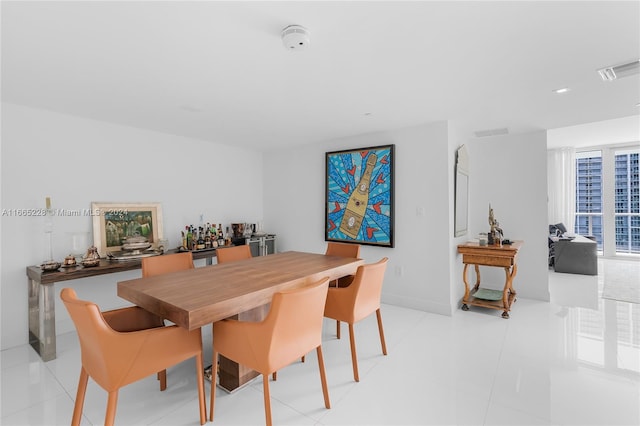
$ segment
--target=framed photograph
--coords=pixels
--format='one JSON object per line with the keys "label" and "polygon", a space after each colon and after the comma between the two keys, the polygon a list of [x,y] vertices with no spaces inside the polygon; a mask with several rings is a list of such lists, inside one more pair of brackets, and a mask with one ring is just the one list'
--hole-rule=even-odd
{"label": "framed photograph", "polygon": [[101,257],[105,257],[108,253],[121,251],[124,238],[132,236],[141,236],[147,238],[154,246],[163,237],[162,222],[162,213],[160,203],[131,203],[91,202],[91,208],[93,219],[93,233],[94,243]]}
{"label": "framed photograph", "polygon": [[394,177],[395,145],[388,145],[331,152],[326,153],[325,241],[332,241],[389,247],[394,247]]}

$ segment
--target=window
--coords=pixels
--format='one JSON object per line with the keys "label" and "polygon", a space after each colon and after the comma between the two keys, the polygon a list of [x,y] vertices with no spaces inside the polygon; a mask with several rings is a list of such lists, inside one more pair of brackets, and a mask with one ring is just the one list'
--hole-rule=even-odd
{"label": "window", "polygon": [[639,166],[640,148],[614,148],[576,152],[576,202],[575,233],[594,237],[598,245],[598,251],[607,255],[640,255],[640,197]]}
{"label": "window", "polygon": [[640,196],[639,189],[639,153],[631,151],[617,151],[615,154],[615,241],[617,253],[629,253],[640,254]]}
{"label": "window", "polygon": [[602,252],[603,246],[602,209],[602,158],[601,151],[589,151],[576,153],[576,206],[575,233],[582,235],[595,237],[598,246],[598,250]]}

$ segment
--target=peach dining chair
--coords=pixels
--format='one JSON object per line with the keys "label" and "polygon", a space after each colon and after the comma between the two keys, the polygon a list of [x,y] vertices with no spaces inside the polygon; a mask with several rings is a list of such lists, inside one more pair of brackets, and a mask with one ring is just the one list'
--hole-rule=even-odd
{"label": "peach dining chair", "polygon": [[359,266],[353,281],[348,287],[329,288],[324,313],[324,317],[338,320],[338,338],[340,338],[340,321],[348,322],[349,326],[350,341],[354,379],[357,383],[359,379],[354,332],[354,324],[367,317],[375,311],[377,319],[383,355],[387,355],[386,346],[380,310],[381,291],[388,258],[385,257],[376,263]]}
{"label": "peach dining chair", "polygon": [[[220,249],[216,250],[217,263],[221,264],[243,260],[248,259],[253,257],[250,250],[250,246],[246,245],[242,245],[240,246],[234,246]],[[272,376],[273,380],[277,380],[277,371],[273,371]],[[305,363],[305,356],[302,356],[301,361]],[[216,377],[214,371],[211,377]]]}
{"label": "peach dining chair", "polygon": [[235,246],[217,249],[216,252],[217,262],[218,264],[247,259],[251,258],[252,256],[249,245],[241,245],[239,246]]}
{"label": "peach dining chair", "polygon": [[[290,364],[295,360],[315,348],[317,355],[325,406],[330,409],[330,404],[321,345],[323,313],[328,287],[328,277],[302,288],[279,292],[273,296],[269,312],[262,322],[248,322],[228,319],[214,323],[213,346],[213,376],[215,378],[219,355],[223,355],[262,374],[266,424],[270,426],[272,422],[269,387],[269,374]],[[215,389],[211,391],[210,421],[214,419]]]}
{"label": "peach dining chair", "polygon": [[[335,242],[328,242],[327,247],[325,254],[329,256],[334,256],[354,258],[360,258],[360,249],[362,247],[358,244],[351,244]],[[353,280],[354,276],[350,275],[348,276],[342,277],[337,280],[333,280],[331,284],[337,287],[345,287],[349,285]]]}
{"label": "peach dining chair", "polygon": [[142,258],[142,277],[148,277],[155,276],[167,273],[190,269],[194,269],[193,257],[191,252],[184,252],[182,253],[168,254]]}
{"label": "peach dining chair", "polygon": [[[190,269],[194,269],[193,257],[191,252],[184,252],[182,253],[178,253],[142,258],[141,263],[143,277],[150,277],[172,272]],[[167,385],[166,382],[166,370],[158,372],[157,376],[160,383],[160,389],[165,390]],[[164,321],[160,318],[161,324],[159,325],[164,325]]]}
{"label": "peach dining chair", "polygon": [[138,307],[134,306],[101,313],[96,304],[78,299],[74,290],[70,288],[63,288],[60,295],[76,327],[81,347],[81,370],[71,425],[80,425],[88,380],[89,376],[108,393],[108,398],[104,425],[114,425],[119,388],[188,359],[196,357],[196,366],[200,413],[200,425],[206,422],[202,345],[200,329],[189,331],[178,326],[156,327],[158,317]]}

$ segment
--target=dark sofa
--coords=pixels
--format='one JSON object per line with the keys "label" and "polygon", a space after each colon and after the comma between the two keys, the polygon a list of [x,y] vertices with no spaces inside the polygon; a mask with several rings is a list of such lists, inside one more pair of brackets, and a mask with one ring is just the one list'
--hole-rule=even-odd
{"label": "dark sofa", "polygon": [[550,225],[548,241],[549,249],[549,267],[553,267],[555,272],[569,273],[589,275],[597,275],[597,244],[593,237],[588,237],[569,234],[563,224]]}

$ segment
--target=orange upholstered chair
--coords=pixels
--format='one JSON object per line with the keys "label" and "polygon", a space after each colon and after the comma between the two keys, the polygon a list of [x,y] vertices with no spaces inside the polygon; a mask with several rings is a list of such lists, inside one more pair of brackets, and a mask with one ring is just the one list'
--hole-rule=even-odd
{"label": "orange upholstered chair", "polygon": [[[156,323],[158,317],[136,306],[101,313],[96,304],[78,299],[74,290],[70,288],[64,288],[61,292],[61,297],[75,325],[80,343],[82,365],[72,421],[72,425],[80,425],[88,379],[90,377],[109,394],[104,425],[114,424],[119,389],[131,383],[195,356],[200,412],[200,424],[206,423],[202,345],[200,329],[191,331],[175,326],[150,328]],[[141,330],[131,324],[144,327]]]}
{"label": "orange upholstered chair", "polygon": [[[329,288],[324,312],[324,316],[330,318],[349,323],[350,342],[354,379],[358,383],[359,378],[353,325],[371,314],[376,312],[380,338],[383,354],[388,355],[385,342],[380,310],[381,291],[388,258],[385,257],[376,263],[359,266],[353,281],[348,287]],[[340,323],[338,323],[338,339],[339,335]]]}
{"label": "orange upholstered chair", "polygon": [[[316,348],[326,409],[331,408],[326,381],[321,344],[323,313],[328,287],[328,277],[315,283],[298,289],[276,293],[273,297],[269,312],[262,322],[243,322],[235,320],[225,320],[214,323],[213,344],[213,378],[216,374],[219,355],[222,355],[261,373],[263,377],[263,384],[266,425],[272,425],[268,375],[288,365],[301,356]],[[211,394],[210,421],[214,418],[215,388]]]}
{"label": "orange upholstered chair", "polygon": [[[331,256],[335,256],[353,258],[360,258],[360,250],[361,246],[358,244],[351,244],[335,242],[328,242],[326,251],[325,255]],[[350,275],[339,279],[332,282],[333,285],[340,287],[345,287],[349,285],[353,280],[354,276]]]}
{"label": "orange upholstered chair", "polygon": [[236,246],[216,249],[216,253],[217,261],[218,264],[248,259],[252,257],[249,245],[242,245],[240,246]]}
{"label": "orange upholstered chair", "polygon": [[142,258],[142,277],[149,277],[182,270],[190,269],[194,269],[193,257],[191,252],[182,252],[184,253],[167,254],[159,256],[155,256]]}
{"label": "orange upholstered chair", "polygon": [[[335,242],[328,242],[325,255],[354,258],[360,258],[360,250],[361,246],[358,244],[351,244]],[[354,275],[347,275],[331,282],[330,286],[341,287],[345,287],[351,284],[354,278]],[[337,336],[340,338],[340,321],[336,321]]]}
{"label": "orange upholstered chair", "polygon": [[[143,277],[150,277],[172,272],[189,269],[194,269],[193,257],[191,252],[185,252],[183,253],[178,253],[142,258],[141,264]],[[158,380],[160,380],[160,386],[161,390],[165,390],[167,385],[166,382],[166,370],[158,372]],[[160,325],[165,325],[163,320]]]}

